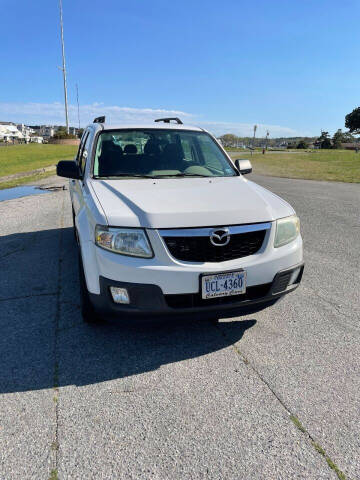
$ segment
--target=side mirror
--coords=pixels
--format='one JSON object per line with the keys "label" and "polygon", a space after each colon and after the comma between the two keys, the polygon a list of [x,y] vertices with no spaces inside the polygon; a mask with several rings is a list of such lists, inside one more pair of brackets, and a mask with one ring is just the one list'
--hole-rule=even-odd
{"label": "side mirror", "polygon": [[57,175],[62,177],[74,179],[81,179],[82,177],[78,164],[74,161],[60,161],[57,165]]}
{"label": "side mirror", "polygon": [[236,159],[235,161],[235,165],[239,172],[243,175],[248,174],[252,172],[252,166],[250,161],[246,159]]}

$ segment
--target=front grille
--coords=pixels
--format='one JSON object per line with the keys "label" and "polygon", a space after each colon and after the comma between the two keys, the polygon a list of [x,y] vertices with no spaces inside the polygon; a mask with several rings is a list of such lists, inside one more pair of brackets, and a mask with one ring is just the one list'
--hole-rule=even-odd
{"label": "front grille", "polygon": [[209,299],[202,299],[201,295],[200,293],[190,294],[170,294],[164,295],[167,305],[171,308],[191,308],[205,306],[229,304],[249,300],[253,300],[261,298],[265,296],[269,293],[271,287],[271,283],[250,287],[248,287],[246,293],[238,295],[221,297]]}
{"label": "front grille", "polygon": [[252,255],[259,251],[265,238],[266,230],[262,230],[235,234],[230,235],[230,240],[228,244],[224,246],[215,246],[211,244],[209,236],[173,236],[163,237],[167,247],[172,256],[179,260],[193,262],[222,262]]}

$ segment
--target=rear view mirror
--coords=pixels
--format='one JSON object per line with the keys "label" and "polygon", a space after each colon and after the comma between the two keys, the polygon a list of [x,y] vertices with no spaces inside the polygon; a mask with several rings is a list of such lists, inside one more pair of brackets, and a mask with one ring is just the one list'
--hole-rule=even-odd
{"label": "rear view mirror", "polygon": [[82,177],[78,164],[74,161],[60,161],[57,165],[57,175],[62,177],[74,179],[81,179]]}
{"label": "rear view mirror", "polygon": [[252,172],[252,166],[250,161],[246,159],[236,159],[235,161],[235,165],[239,172],[243,175],[248,174]]}

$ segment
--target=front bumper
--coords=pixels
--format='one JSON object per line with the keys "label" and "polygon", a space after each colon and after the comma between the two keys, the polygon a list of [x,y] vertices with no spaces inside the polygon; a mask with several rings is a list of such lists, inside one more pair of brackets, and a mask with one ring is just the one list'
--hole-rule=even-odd
{"label": "front bumper", "polygon": [[263,245],[258,253],[245,257],[217,263],[195,263],[185,262],[175,259],[169,252],[158,231],[149,229],[147,233],[154,251],[154,257],[150,259],[139,258],[122,255],[105,250],[97,246],[91,241],[82,241],[82,237],[80,237],[83,262],[88,291],[94,294],[101,294],[101,289],[100,281],[101,277],[119,282],[153,285],[157,285],[165,295],[183,294],[187,293],[196,294],[199,290],[199,276],[204,273],[208,274],[241,269],[246,270],[248,288],[249,287],[272,282],[276,274],[281,271],[303,262],[302,240],[300,235],[292,242],[279,248],[274,248],[275,224],[267,233]]}
{"label": "front bumper", "polygon": [[[299,286],[303,274],[304,264],[300,263],[292,267],[278,272],[270,283],[262,284],[248,287],[246,293],[241,295],[207,300],[202,300],[200,293],[174,294],[164,294],[162,290],[158,285],[123,282],[113,280],[100,276],[99,280],[100,286],[100,294],[89,293],[90,299],[97,312],[103,316],[109,317],[175,315],[204,314],[218,316],[230,316],[253,313],[267,307],[284,295],[293,291]],[[117,304],[113,301],[110,291],[110,285],[128,289],[130,300],[130,305]],[[297,269],[299,270],[294,279],[293,272]]]}

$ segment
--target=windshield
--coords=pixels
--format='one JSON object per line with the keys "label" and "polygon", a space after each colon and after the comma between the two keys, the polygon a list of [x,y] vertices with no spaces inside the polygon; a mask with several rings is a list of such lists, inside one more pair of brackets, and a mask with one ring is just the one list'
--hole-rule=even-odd
{"label": "windshield", "polygon": [[210,135],[204,132],[199,132],[175,130],[150,129],[142,130],[120,130],[104,131],[99,135],[96,148],[93,172],[95,178],[114,177],[148,177],[152,178],[167,177],[214,177],[237,176],[236,170]]}

